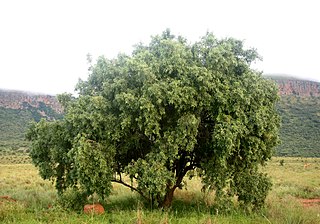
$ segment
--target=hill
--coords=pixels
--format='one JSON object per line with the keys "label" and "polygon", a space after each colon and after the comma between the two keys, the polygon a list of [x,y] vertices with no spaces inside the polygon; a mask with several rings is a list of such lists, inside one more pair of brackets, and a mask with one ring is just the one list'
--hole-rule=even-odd
{"label": "hill", "polygon": [[[282,119],[282,126],[280,132],[282,144],[276,148],[276,155],[282,156],[320,157],[320,83],[318,82],[296,79],[298,78],[279,76],[267,76],[267,78],[275,81],[279,87],[279,92],[281,99],[277,106]],[[55,96],[29,93],[17,91],[0,90],[0,151],[26,151],[28,144],[24,139],[25,132],[28,126],[31,121],[38,121],[42,118],[49,120],[58,119],[62,118],[63,111]]]}
{"label": "hill", "polygon": [[28,143],[24,140],[25,133],[28,126],[31,121],[38,121],[42,118],[49,120],[60,119],[62,118],[62,109],[57,100],[56,97],[48,95],[6,90],[0,90],[0,152],[19,151],[25,151],[27,147]]}
{"label": "hill", "polygon": [[282,126],[280,131],[280,135],[282,143],[276,150],[277,155],[282,156],[292,156],[315,157],[320,157],[320,83],[312,81],[297,79],[297,78],[277,76],[270,76],[267,78],[270,78],[277,82],[279,89],[279,93],[281,97],[280,101],[278,105],[278,109],[282,118]]}

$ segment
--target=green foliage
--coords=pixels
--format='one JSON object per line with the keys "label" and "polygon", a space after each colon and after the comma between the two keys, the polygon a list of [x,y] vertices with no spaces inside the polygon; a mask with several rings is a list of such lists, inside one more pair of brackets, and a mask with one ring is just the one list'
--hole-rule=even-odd
{"label": "green foliage", "polygon": [[58,202],[64,209],[74,211],[81,212],[83,209],[84,205],[88,202],[87,198],[87,194],[84,192],[82,192],[74,188],[70,189],[68,189],[62,196],[58,198]]}
{"label": "green foliage", "polygon": [[96,192],[99,196],[103,197],[110,194],[111,186],[111,181],[113,173],[111,167],[112,167],[114,150],[109,148],[105,148],[106,144],[103,144],[88,140],[84,137],[81,137],[79,141],[79,145],[76,149],[75,164],[78,169],[79,175],[79,181],[81,185],[86,191],[87,195],[91,195]]}
{"label": "green foliage", "polygon": [[63,121],[57,121],[47,122],[44,120],[42,120],[38,123],[33,123],[26,135],[26,138],[32,142],[32,150],[30,150],[30,155],[34,164],[39,167],[39,172],[42,178],[47,179],[54,180],[59,194],[60,194],[66,189],[75,185],[77,182],[73,165],[74,163],[74,158],[68,155],[72,145],[69,139],[68,127],[66,125]]}
{"label": "green foliage", "polygon": [[272,185],[270,180],[265,174],[257,173],[240,173],[242,174],[236,176],[234,180],[234,187],[236,190],[236,195],[238,195],[238,198],[241,204],[245,209],[249,211],[251,210],[255,210],[260,208],[264,205],[267,194],[270,190]]}
{"label": "green foliage", "polygon": [[[66,95],[62,96],[66,113],[63,121],[48,122],[42,121],[30,129],[28,137],[32,142],[31,155],[43,178],[56,179],[56,187],[60,193],[69,187],[84,189],[88,195],[96,193],[102,198],[109,195],[112,181],[122,184],[137,192],[147,200],[162,207],[170,207],[175,189],[183,187],[183,179],[188,172],[196,169],[207,189],[213,189],[218,192],[227,191],[239,196],[243,203],[260,207],[269,189],[267,179],[257,171],[259,165],[270,159],[278,140],[279,117],[274,108],[278,99],[276,86],[250,68],[250,64],[259,57],[254,49],[244,49],[242,42],[231,38],[219,40],[209,33],[196,43],[190,44],[182,37],[175,37],[167,30],[161,35],[153,37],[149,45],[137,45],[131,56],[121,55],[111,60],[101,57],[89,69],[91,73],[87,81],[81,81],[78,85],[79,97],[75,98]],[[255,183],[249,182],[247,186],[240,178],[243,173],[254,173]],[[242,193],[245,189],[252,193],[251,198],[245,198]],[[237,186],[231,182],[236,181],[242,185]]]}
{"label": "green foliage", "polygon": [[276,151],[277,155],[284,156],[320,157],[320,111],[320,97],[312,97],[286,96],[282,96],[280,101],[277,107],[282,118],[282,126],[280,130],[280,137],[282,143],[278,146]]}

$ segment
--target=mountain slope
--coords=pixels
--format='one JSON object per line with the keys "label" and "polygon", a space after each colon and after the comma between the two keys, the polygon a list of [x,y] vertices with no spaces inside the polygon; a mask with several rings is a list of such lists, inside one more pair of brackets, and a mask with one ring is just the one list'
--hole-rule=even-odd
{"label": "mountain slope", "polygon": [[10,151],[15,150],[22,149],[26,148],[28,144],[24,139],[25,133],[31,121],[38,121],[42,118],[49,120],[60,119],[62,118],[62,109],[57,100],[54,96],[38,94],[34,94],[23,92],[16,91],[0,90],[0,151]]}
{"label": "mountain slope", "polygon": [[277,147],[276,154],[282,156],[297,156],[316,157],[320,157],[320,83],[312,81],[302,80],[286,77],[271,77],[270,78],[276,81],[278,85],[281,98],[280,102],[278,104],[278,109],[282,119],[282,126],[280,132],[281,141],[282,141],[281,145]]}

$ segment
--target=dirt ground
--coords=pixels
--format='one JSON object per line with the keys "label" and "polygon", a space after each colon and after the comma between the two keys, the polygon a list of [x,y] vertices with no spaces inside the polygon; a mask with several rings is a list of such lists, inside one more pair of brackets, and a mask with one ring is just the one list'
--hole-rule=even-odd
{"label": "dirt ground", "polygon": [[302,204],[304,207],[312,207],[319,206],[320,208],[320,198],[315,198],[313,199],[299,199],[299,200]]}

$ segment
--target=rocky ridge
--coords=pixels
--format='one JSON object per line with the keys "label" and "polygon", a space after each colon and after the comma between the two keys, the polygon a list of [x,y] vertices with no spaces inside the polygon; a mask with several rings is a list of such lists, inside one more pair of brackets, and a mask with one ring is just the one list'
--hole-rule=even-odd
{"label": "rocky ridge", "polygon": [[281,95],[297,95],[303,97],[316,97],[320,96],[320,83],[311,81],[299,80],[276,80],[277,84],[278,82],[280,96]]}
{"label": "rocky ridge", "polygon": [[[36,94],[27,92],[8,90],[0,90],[0,107],[2,107],[12,109],[27,109],[30,107],[37,108],[41,108],[41,105],[45,105],[53,109],[56,113],[61,114],[63,111],[61,106],[57,100],[58,99],[54,96],[42,94]],[[39,112],[42,114],[45,112],[40,110]]]}
{"label": "rocky ridge", "polygon": [[279,94],[282,96],[288,96],[292,95],[302,97],[319,97],[320,95],[320,83],[315,81],[303,80],[295,78],[290,77],[272,76],[265,76],[275,81],[278,85],[279,90]]}

